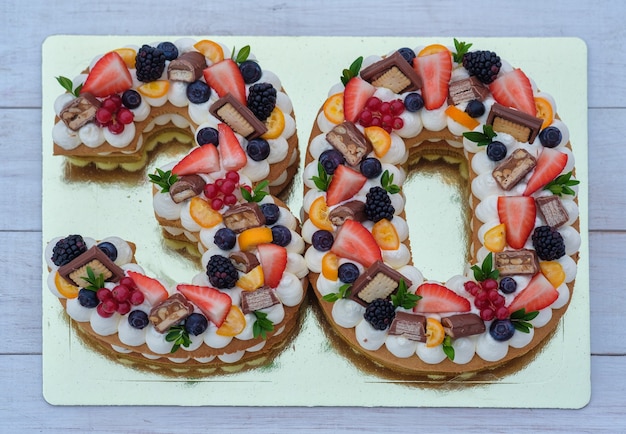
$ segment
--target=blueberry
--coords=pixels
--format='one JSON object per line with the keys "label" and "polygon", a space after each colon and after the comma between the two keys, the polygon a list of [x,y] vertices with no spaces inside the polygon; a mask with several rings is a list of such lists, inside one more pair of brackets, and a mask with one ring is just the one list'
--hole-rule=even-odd
{"label": "blueberry", "polygon": [[192,335],[197,336],[204,332],[208,327],[208,322],[207,318],[203,315],[199,313],[193,313],[188,317],[186,318],[185,323],[185,329],[188,333]]}
{"label": "blueberry", "polygon": [[218,132],[215,128],[210,127],[206,127],[197,131],[196,136],[197,141],[200,146],[208,144],[212,144],[218,146],[219,143]]}
{"label": "blueberry", "polygon": [[409,93],[404,100],[404,104],[407,111],[412,112],[416,112],[420,110],[424,106],[424,102],[422,96],[418,93]]}
{"label": "blueberry", "polygon": [[260,208],[263,213],[267,225],[272,225],[276,223],[280,216],[280,210],[278,206],[273,203],[265,203],[260,206]]}
{"label": "blueberry", "polygon": [[191,83],[187,86],[186,93],[187,97],[191,103],[197,104],[201,104],[209,100],[211,94],[211,90],[209,86],[203,81],[198,80]]}
{"label": "blueberry", "polygon": [[499,284],[499,290],[505,294],[511,294],[515,292],[517,288],[517,284],[515,280],[513,278],[509,277],[503,277]]}
{"label": "blueberry", "polygon": [[557,146],[561,143],[562,139],[562,133],[557,127],[549,126],[541,131],[539,135],[539,140],[540,138],[541,143],[544,147],[553,148]]}
{"label": "blueberry", "polygon": [[285,247],[290,243],[292,238],[291,231],[286,227],[282,225],[276,225],[271,228],[273,240],[272,243],[280,246]]}
{"label": "blueberry", "polygon": [[338,166],[345,163],[345,158],[340,152],[335,149],[328,149],[320,154],[319,160],[327,174],[332,175],[335,171]]}
{"label": "blueberry", "polygon": [[411,49],[407,47],[403,47],[397,50],[408,63],[412,65],[414,60],[416,56],[415,52]]}
{"label": "blueberry", "polygon": [[249,141],[246,149],[248,154],[252,160],[257,161],[262,161],[268,158],[270,152],[270,148],[269,143],[264,139],[260,138],[256,138]]}
{"label": "blueberry", "polygon": [[239,66],[240,71],[246,84],[251,84],[256,82],[260,79],[262,75],[262,71],[260,67],[257,62],[251,60],[247,60],[242,62]]}
{"label": "blueberry", "polygon": [[508,318],[504,320],[494,320],[490,326],[489,332],[492,337],[497,341],[506,341],[510,339],[513,335],[515,331],[515,328],[513,324]]}
{"label": "blueberry", "polygon": [[166,59],[170,61],[176,59],[178,56],[178,50],[176,46],[171,42],[169,42],[165,41],[167,42],[162,42],[157,45],[157,48],[161,50],[163,53]]}
{"label": "blueberry", "polygon": [[506,146],[502,143],[498,141],[492,141],[487,147],[487,155],[490,160],[495,161],[499,161],[503,159],[507,154],[507,150]]}
{"label": "blueberry", "polygon": [[78,301],[80,305],[86,308],[93,308],[97,307],[100,301],[97,297],[96,291],[89,290],[84,288],[79,290],[78,297]]}
{"label": "blueberry", "polygon": [[128,320],[130,326],[136,329],[142,329],[146,327],[149,323],[148,315],[144,312],[140,310],[135,310],[129,313]]}
{"label": "blueberry", "polygon": [[96,246],[107,255],[106,256],[114,262],[117,258],[118,254],[117,248],[112,243],[108,242],[103,242],[99,244]]}
{"label": "blueberry", "polygon": [[230,250],[235,246],[236,242],[236,236],[235,232],[230,229],[225,227],[220,229],[215,233],[214,238],[214,242],[216,246],[223,250]]}
{"label": "blueberry", "polygon": [[338,277],[341,282],[346,283],[353,283],[359,276],[359,269],[355,264],[351,263],[344,263],[339,266],[338,271]]}
{"label": "blueberry", "polygon": [[330,250],[334,242],[334,238],[333,234],[329,231],[325,230],[317,230],[312,236],[312,244],[315,249],[319,251],[326,251]]}
{"label": "blueberry", "polygon": [[484,104],[480,101],[476,100],[472,100],[470,101],[469,101],[466,107],[465,111],[469,116],[473,118],[477,118],[481,116],[485,113],[485,108]]}
{"label": "blueberry", "polygon": [[382,172],[382,166],[379,160],[375,158],[365,158],[360,164],[360,171],[366,178],[371,179],[378,177]]}
{"label": "blueberry", "polygon": [[134,109],[140,106],[142,99],[140,94],[136,90],[130,89],[125,91],[122,95],[122,103],[126,108],[130,109]]}

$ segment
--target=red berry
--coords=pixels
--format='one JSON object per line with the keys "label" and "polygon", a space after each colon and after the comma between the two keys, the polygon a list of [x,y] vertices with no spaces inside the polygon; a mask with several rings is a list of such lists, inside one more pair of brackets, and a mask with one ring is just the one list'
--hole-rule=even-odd
{"label": "red berry", "polygon": [[487,279],[482,282],[482,288],[486,290],[497,290],[498,288],[498,282],[494,279]]}
{"label": "red berry", "polygon": [[485,301],[489,300],[488,299],[488,295],[486,291],[479,291],[476,296],[476,300]]}
{"label": "red berry", "polygon": [[495,316],[495,312],[490,308],[486,308],[480,311],[480,316],[483,321],[488,321],[492,320]]}
{"label": "red berry", "polygon": [[404,103],[400,100],[398,99],[391,102],[391,113],[397,116],[404,112],[405,108]]}
{"label": "red berry", "polygon": [[378,98],[373,96],[368,99],[366,103],[366,107],[372,111],[378,111],[380,107],[382,101]]}
{"label": "red berry", "polygon": [[501,306],[503,307],[500,307],[496,310],[495,315],[497,319],[502,320],[507,319],[509,316],[509,311],[507,307]]}
{"label": "red berry", "polygon": [[249,192],[250,194],[252,190],[251,186],[247,185],[244,185],[240,187],[242,188]]}
{"label": "red berry", "polygon": [[367,110],[363,110],[360,115],[359,122],[362,126],[366,127],[371,125],[371,123],[373,116],[371,111]]}
{"label": "red berry", "polygon": [[204,188],[204,193],[207,198],[212,199],[216,197],[219,193],[219,188],[214,184],[206,184]]}
{"label": "red berry", "polygon": [[135,287],[135,282],[129,277],[123,277],[118,284],[126,286],[130,289],[134,289],[136,286]]}
{"label": "red berry", "polygon": [[482,300],[476,299],[474,303],[477,308],[480,309],[484,309],[489,307],[489,303],[488,300]]}
{"label": "red berry", "polygon": [[237,203],[237,199],[235,195],[231,194],[227,194],[229,195],[225,195],[223,199],[225,205],[230,206],[231,206]]}
{"label": "red berry", "polygon": [[127,301],[123,301],[118,304],[117,311],[120,315],[124,315],[130,312],[131,308],[131,304]]}
{"label": "red berry", "polygon": [[393,129],[397,130],[401,129],[404,125],[404,123],[403,119],[399,117],[395,117],[394,119],[393,117],[392,125]]}
{"label": "red berry", "polygon": [[498,297],[494,300],[492,302],[494,306],[498,308],[499,307],[504,306],[505,303],[505,299],[502,295],[498,294]]}
{"label": "red berry", "polygon": [[116,312],[119,305],[117,301],[112,298],[109,298],[101,303],[102,309],[104,312],[111,313],[111,314]]}
{"label": "red berry", "polygon": [[108,318],[112,316],[114,312],[106,312],[103,307],[103,305],[102,303],[97,306],[97,312],[100,316],[104,318]]}
{"label": "red berry", "polygon": [[388,102],[382,102],[379,109],[380,113],[384,115],[389,114],[391,114],[391,104]]}
{"label": "red berry", "polygon": [[487,293],[487,294],[489,301],[493,302],[495,300],[500,296],[496,290],[489,290]]}
{"label": "red berry", "polygon": [[236,184],[239,182],[240,178],[238,172],[234,171],[228,171],[225,176],[227,180],[230,180]]}
{"label": "red berry", "polygon": [[211,202],[211,207],[215,210],[217,211],[223,208],[224,204],[224,201],[220,198],[213,198]]}
{"label": "red berry", "polygon": [[145,298],[142,292],[138,290],[133,290],[130,295],[129,299],[131,304],[136,306],[141,304],[143,303]]}
{"label": "red berry", "polygon": [[221,189],[221,187],[225,181],[225,179],[219,179],[215,181],[215,185],[220,189]]}
{"label": "red berry", "polygon": [[128,300],[130,295],[130,288],[120,284],[113,288],[111,292],[112,296],[116,301],[121,302]]}
{"label": "red berry", "polygon": [[99,288],[96,294],[98,299],[102,302],[103,302],[113,297],[110,290],[105,288]]}
{"label": "red berry", "polygon": [[96,112],[96,121],[102,125],[105,125],[109,123],[112,119],[112,112],[109,110],[105,108],[101,107]]}
{"label": "red berry", "polygon": [[225,195],[229,195],[233,193],[235,189],[235,184],[233,181],[226,179],[223,183],[220,188],[220,191]]}
{"label": "red berry", "polygon": [[124,124],[123,124],[119,122],[115,122],[113,121],[107,125],[107,127],[111,133],[115,134],[119,134],[123,132],[124,128]]}
{"label": "red berry", "polygon": [[371,126],[380,126],[382,125],[382,121],[380,117],[374,117],[371,122]]}
{"label": "red berry", "polygon": [[106,110],[110,112],[112,114],[116,112],[118,108],[118,107],[114,100],[113,100],[109,97],[102,102],[101,107],[101,108]]}
{"label": "red berry", "polygon": [[392,124],[393,119],[392,115],[388,114],[386,114],[382,116],[382,126],[391,126]]}
{"label": "red berry", "polygon": [[119,122],[125,125],[132,123],[134,119],[134,115],[132,111],[124,107],[123,107],[118,110],[116,117]]}
{"label": "red berry", "polygon": [[122,105],[122,99],[120,95],[116,94],[112,94],[106,99],[109,101],[113,103],[116,110],[120,108]]}

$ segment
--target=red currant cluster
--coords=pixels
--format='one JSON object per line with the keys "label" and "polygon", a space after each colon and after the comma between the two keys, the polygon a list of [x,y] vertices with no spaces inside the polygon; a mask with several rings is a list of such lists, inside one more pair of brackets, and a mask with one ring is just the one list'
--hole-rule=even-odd
{"label": "red currant cluster", "polygon": [[102,101],[100,108],[96,112],[96,120],[99,126],[108,128],[109,131],[114,134],[119,134],[123,132],[124,126],[133,122],[134,118],[133,112],[129,109],[122,106],[122,99],[118,94],[113,94]]}
{"label": "red currant cluster", "polygon": [[129,277],[123,277],[120,281],[112,290],[106,288],[102,288],[97,291],[96,296],[101,303],[97,306],[97,311],[99,315],[105,318],[111,317],[116,311],[122,316],[130,312],[132,306],[141,305],[144,301],[144,294],[136,288],[134,281]]}
{"label": "red currant cluster", "polygon": [[[236,195],[238,191],[240,177],[236,171],[228,171],[224,178],[217,179],[214,183],[211,184],[207,183],[204,188],[204,194],[209,200],[210,205],[214,210],[218,211],[223,208],[224,205],[231,206],[237,203],[238,199]],[[244,185],[243,188],[249,187]]]}
{"label": "red currant cluster", "polygon": [[368,99],[359,117],[359,122],[363,127],[376,126],[381,127],[390,133],[394,130],[401,129],[404,125],[403,119],[399,117],[405,110],[405,106],[402,100],[398,99],[388,102],[383,102],[377,97],[372,96]]}
{"label": "red currant cluster", "polygon": [[505,305],[505,297],[498,292],[498,282],[494,279],[487,279],[479,283],[472,281],[466,282],[464,286],[466,290],[475,297],[474,304],[480,311],[480,318],[485,321],[490,321],[495,318],[502,320],[509,318],[509,310]]}

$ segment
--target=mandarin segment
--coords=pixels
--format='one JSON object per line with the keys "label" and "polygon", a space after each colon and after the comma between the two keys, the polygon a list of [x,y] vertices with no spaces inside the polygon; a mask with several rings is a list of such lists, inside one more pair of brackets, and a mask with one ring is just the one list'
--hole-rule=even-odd
{"label": "mandarin segment", "polygon": [[228,337],[233,337],[237,335],[242,332],[246,325],[246,320],[244,315],[240,308],[236,305],[232,305],[224,321],[221,325],[216,331],[217,335]]}
{"label": "mandarin segment", "polygon": [[555,261],[541,261],[539,265],[541,272],[548,280],[554,288],[558,288],[562,284],[565,282],[566,276],[562,266],[559,262]]}
{"label": "mandarin segment", "polygon": [[389,150],[391,146],[391,135],[385,130],[381,127],[377,126],[369,126],[364,129],[365,134],[372,144],[375,153],[377,157],[381,158],[385,156]]}
{"label": "mandarin segment", "polygon": [[335,124],[341,124],[344,120],[344,109],[343,105],[344,101],[343,93],[338,93],[330,96],[325,102],[323,108],[324,114],[328,120]]}
{"label": "mandarin segment", "polygon": [[536,109],[536,117],[543,119],[544,121],[540,129],[544,129],[552,123],[554,119],[554,115],[552,106],[550,102],[546,98],[540,97],[536,97],[534,98]]}
{"label": "mandarin segment", "polygon": [[275,107],[269,117],[265,120],[265,124],[267,128],[267,132],[262,135],[261,137],[266,140],[278,138],[283,133],[285,126],[285,117],[282,111],[277,107]]}
{"label": "mandarin segment", "polygon": [[252,269],[252,270],[240,277],[235,286],[237,286],[245,291],[253,291],[263,286],[264,282],[264,275],[262,267],[259,265]]}
{"label": "mandarin segment", "polygon": [[448,48],[445,46],[441,44],[432,44],[425,47],[421,50],[419,52],[416,56],[420,57],[426,56],[440,52],[446,51],[449,52]]}
{"label": "mandarin segment", "polygon": [[333,231],[333,226],[329,219],[329,209],[326,203],[324,196],[321,196],[313,201],[309,210],[309,217],[311,221],[317,228],[326,230]]}
{"label": "mandarin segment", "polygon": [[215,211],[207,201],[199,197],[194,197],[190,199],[190,210],[189,208],[190,215],[194,221],[204,228],[210,228],[215,226],[222,222],[223,218],[221,214],[217,211]]}
{"label": "mandarin segment", "polygon": [[220,44],[210,40],[202,40],[194,44],[194,48],[208,59],[213,63],[221,62],[224,58],[224,54],[223,49]]}
{"label": "mandarin segment", "polygon": [[479,121],[473,118],[467,113],[457,108],[456,106],[451,105],[446,108],[445,113],[452,119],[456,122],[472,131],[480,124]]}
{"label": "mandarin segment", "polygon": [[136,62],[136,57],[137,53],[135,49],[127,47],[119,48],[112,51],[118,53],[123,60],[129,69],[134,69]]}
{"label": "mandarin segment", "polygon": [[396,229],[392,222],[384,218],[373,225],[372,234],[378,245],[383,250],[397,250],[400,245],[400,240]]}
{"label": "mandarin segment", "polygon": [[337,281],[338,277],[339,259],[334,253],[328,252],[323,256],[322,261],[322,275],[327,279],[333,281]]}
{"label": "mandarin segment", "polygon": [[149,82],[142,85],[137,88],[138,92],[147,97],[152,98],[157,98],[165,96],[168,93],[170,84],[168,80],[158,80]]}
{"label": "mandarin segment", "polygon": [[79,289],[77,286],[73,285],[60,275],[57,270],[54,279],[55,285],[59,293],[65,297],[69,299],[78,297]]}
{"label": "mandarin segment", "polygon": [[443,343],[445,336],[445,331],[441,322],[434,318],[430,317],[427,320],[426,333],[427,339],[426,346],[430,348],[439,346]]}
{"label": "mandarin segment", "polygon": [[271,228],[263,226],[265,227],[257,227],[244,230],[238,237],[239,246],[242,251],[247,251],[251,250],[255,248],[260,244],[271,243],[273,239],[272,231]]}
{"label": "mandarin segment", "polygon": [[492,252],[502,252],[506,245],[506,228],[504,224],[498,224],[486,232],[484,238],[484,246]]}

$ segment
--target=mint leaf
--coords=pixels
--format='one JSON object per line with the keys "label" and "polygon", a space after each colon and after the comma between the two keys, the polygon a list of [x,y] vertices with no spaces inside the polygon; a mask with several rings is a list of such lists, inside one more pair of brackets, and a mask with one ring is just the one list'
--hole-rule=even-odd
{"label": "mint leaf", "polygon": [[258,202],[262,201],[264,197],[270,194],[265,190],[269,184],[269,181],[265,180],[255,186],[253,190],[249,193],[244,187],[240,187],[241,194],[244,199],[249,202]]}
{"label": "mint leaf", "polygon": [[381,184],[382,188],[386,190],[388,193],[393,194],[399,193],[400,189],[399,185],[394,184],[393,181],[394,175],[392,174],[387,170],[385,170],[382,175],[381,180]]}
{"label": "mint leaf", "polygon": [[254,311],[254,316],[255,314],[256,320],[253,326],[253,334],[254,338],[261,337],[263,339],[267,339],[267,332],[272,332],[274,329],[274,325],[267,317],[267,313],[259,311]]}
{"label": "mint leaf", "polygon": [[165,338],[167,342],[173,342],[174,344],[170,352],[170,353],[174,353],[179,349],[181,345],[188,348],[191,344],[191,340],[187,331],[183,325],[178,325],[170,328]]}
{"label": "mint leaf", "polygon": [[472,131],[463,133],[464,137],[473,142],[477,143],[477,146],[485,146],[491,144],[492,140],[496,135],[491,125],[483,124],[483,132]]}
{"label": "mint leaf", "polygon": [[92,291],[97,291],[104,287],[105,281],[105,276],[101,273],[96,276],[93,270],[89,265],[86,269],[87,273],[87,277],[82,278],[89,284],[83,288]]}
{"label": "mint leaf", "polygon": [[351,284],[346,283],[341,286],[340,287],[337,293],[329,293],[322,297],[322,299],[328,302],[334,302],[340,299],[348,298],[350,294],[350,292]]}
{"label": "mint leaf", "polygon": [[483,281],[489,279],[497,279],[499,276],[499,270],[493,269],[493,256],[491,252],[485,257],[481,266],[474,265],[470,268],[474,271],[473,272],[475,280],[479,281]]}
{"label": "mint leaf", "polygon": [[157,174],[149,174],[150,183],[151,182],[161,187],[161,193],[169,192],[170,187],[178,180],[178,176],[170,171],[164,171],[158,168],[156,168]]}
{"label": "mint leaf", "polygon": [[318,162],[318,175],[311,178],[311,179],[320,191],[327,191],[329,185],[332,178],[327,173],[320,162]]}
{"label": "mint leaf", "polygon": [[514,312],[510,315],[510,319],[512,323],[516,330],[526,333],[529,333],[531,328],[533,328],[532,324],[528,322],[537,317],[539,313],[538,311],[533,311],[526,313],[525,307]]}
{"label": "mint leaf", "polygon": [[549,190],[554,194],[560,196],[565,194],[574,196],[576,194],[574,190],[569,187],[577,185],[581,182],[580,181],[571,179],[572,175],[572,171],[567,173],[559,176],[555,179],[547,184],[544,188],[544,190]]}
{"label": "mint leaf", "polygon": [[73,88],[73,84],[72,80],[66,77],[62,76],[57,76],[59,77],[56,77],[57,82],[67,91],[77,97],[79,95],[80,91],[82,88],[82,84],[81,84],[74,89]]}
{"label": "mint leaf", "polygon": [[362,65],[363,59],[361,55],[351,64],[349,68],[343,70],[342,72],[341,81],[344,86],[353,78],[358,76]]}
{"label": "mint leaf", "polygon": [[402,278],[399,283],[398,289],[396,293],[391,295],[391,300],[394,307],[401,307],[405,309],[411,309],[416,306],[418,302],[422,297],[418,295],[408,292],[407,286],[405,281]]}
{"label": "mint leaf", "polygon": [[445,354],[449,360],[453,361],[455,356],[455,352],[453,347],[452,345],[452,341],[450,336],[446,336],[442,344],[442,348]]}
{"label": "mint leaf", "polygon": [[454,43],[456,52],[454,53],[453,54],[453,58],[454,62],[458,63],[462,63],[464,55],[466,54],[473,44],[469,43],[461,42],[454,38]]}
{"label": "mint leaf", "polygon": [[238,64],[239,64],[247,60],[250,54],[250,47],[251,46],[247,45],[243,47],[237,52],[235,47],[233,47],[231,57],[232,61],[233,60]]}

